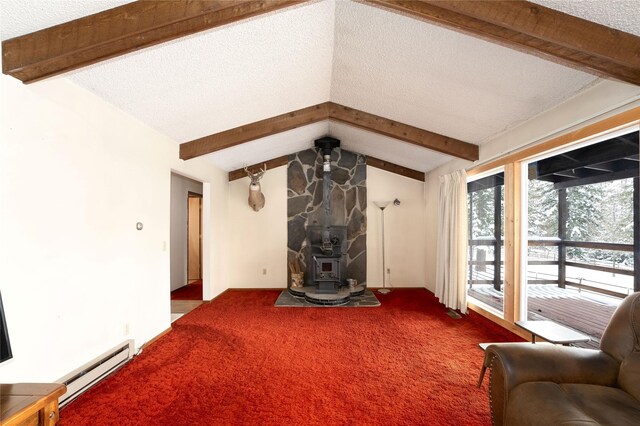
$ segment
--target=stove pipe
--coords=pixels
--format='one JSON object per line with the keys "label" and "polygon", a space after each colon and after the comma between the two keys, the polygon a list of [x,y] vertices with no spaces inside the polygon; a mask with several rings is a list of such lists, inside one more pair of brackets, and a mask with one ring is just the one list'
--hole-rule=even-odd
{"label": "stove pipe", "polygon": [[340,140],[330,137],[323,137],[315,141],[315,147],[319,149],[323,156],[323,207],[324,213],[322,221],[323,233],[322,250],[324,254],[333,254],[333,246],[330,240],[331,212],[330,198],[331,188],[331,150],[340,146]]}

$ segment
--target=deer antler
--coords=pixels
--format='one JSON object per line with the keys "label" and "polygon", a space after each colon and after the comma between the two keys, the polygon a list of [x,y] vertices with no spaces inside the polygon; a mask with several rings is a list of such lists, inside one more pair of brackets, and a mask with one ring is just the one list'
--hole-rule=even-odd
{"label": "deer antler", "polygon": [[247,174],[252,180],[260,180],[266,171],[267,167],[266,163],[262,163],[264,164],[264,168],[262,168],[258,169],[261,171],[253,173],[247,166],[242,167]]}
{"label": "deer antler", "polygon": [[262,168],[260,168],[260,172],[256,173],[258,181],[259,180],[260,180],[266,171],[267,170],[267,166],[266,163],[262,163],[264,164],[264,169]]}

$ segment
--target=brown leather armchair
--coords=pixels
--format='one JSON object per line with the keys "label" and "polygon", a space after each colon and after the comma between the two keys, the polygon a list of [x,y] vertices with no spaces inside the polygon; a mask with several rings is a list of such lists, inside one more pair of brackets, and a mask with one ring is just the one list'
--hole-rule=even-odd
{"label": "brown leather armchair", "polygon": [[584,349],[571,347],[525,343],[495,344],[488,346],[485,355],[484,366],[490,369],[489,397],[493,425],[519,426],[548,425],[640,425],[640,291],[627,297],[615,312],[602,337],[599,350]]}

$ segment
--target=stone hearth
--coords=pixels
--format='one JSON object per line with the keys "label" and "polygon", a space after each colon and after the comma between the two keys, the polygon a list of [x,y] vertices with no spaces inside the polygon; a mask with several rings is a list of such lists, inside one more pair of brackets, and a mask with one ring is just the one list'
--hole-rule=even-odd
{"label": "stone hearth", "polygon": [[365,285],[357,285],[354,289],[350,289],[348,286],[340,288],[337,293],[327,294],[328,293],[319,292],[316,286],[307,286],[300,288],[290,287],[289,292],[294,296],[303,298],[307,301],[314,304],[332,306],[342,305],[348,303],[352,298],[361,296],[365,293],[366,287]]}
{"label": "stone hearth", "polygon": [[[288,263],[297,262],[300,266],[300,270],[305,273],[305,285],[294,289],[291,293],[297,296],[314,299],[317,291],[314,281],[314,266],[317,262],[318,255],[315,260],[312,245],[309,240],[311,231],[329,224],[336,229],[340,228],[345,230],[339,245],[340,261],[339,276],[336,281],[346,286],[338,290],[339,295],[329,294],[320,298],[316,303],[337,304],[345,303],[343,297],[351,293],[346,285],[347,278],[356,280],[362,292],[366,286],[366,208],[367,202],[366,179],[366,157],[340,148],[334,148],[331,152],[331,182],[328,196],[330,209],[326,210],[323,204],[323,155],[316,149],[305,150],[289,156],[288,175]],[[328,222],[326,216],[329,212]]]}
{"label": "stone hearth", "polygon": [[357,297],[352,295],[346,303],[332,305],[308,302],[305,298],[294,296],[287,290],[282,291],[278,297],[274,305],[277,307],[313,307],[320,308],[327,307],[325,308],[336,307],[377,307],[381,306],[380,302],[372,291],[368,289],[365,289],[363,294]]}

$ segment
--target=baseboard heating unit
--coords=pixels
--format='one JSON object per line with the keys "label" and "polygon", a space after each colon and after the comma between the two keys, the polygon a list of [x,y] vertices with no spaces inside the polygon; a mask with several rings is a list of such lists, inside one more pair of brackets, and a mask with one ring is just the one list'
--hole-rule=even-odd
{"label": "baseboard heating unit", "polygon": [[128,340],[111,349],[100,356],[60,379],[56,382],[61,383],[67,386],[67,392],[59,398],[60,407],[65,406],[103,378],[123,365],[133,357],[134,353],[134,340]]}

